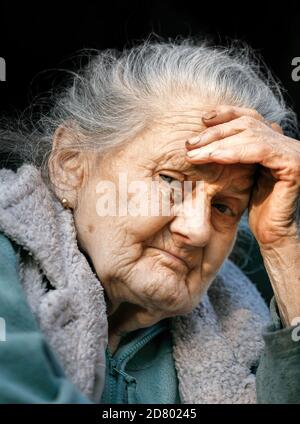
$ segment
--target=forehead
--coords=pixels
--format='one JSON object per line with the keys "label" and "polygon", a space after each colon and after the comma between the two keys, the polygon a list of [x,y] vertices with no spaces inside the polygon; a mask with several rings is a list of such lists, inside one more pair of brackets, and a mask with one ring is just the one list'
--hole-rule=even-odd
{"label": "forehead", "polygon": [[139,146],[144,153],[140,152],[140,156],[145,163],[148,161],[149,166],[178,171],[184,173],[192,178],[210,181],[216,181],[222,177],[229,178],[233,180],[248,180],[253,176],[256,166],[249,164],[241,164],[223,165],[212,163],[198,165],[194,165],[186,161],[185,156],[186,154],[185,143],[187,139],[200,133],[207,128],[203,123],[201,118],[209,109],[198,108],[194,107],[184,107],[171,110],[163,115],[159,120],[155,121],[149,130],[138,140]]}

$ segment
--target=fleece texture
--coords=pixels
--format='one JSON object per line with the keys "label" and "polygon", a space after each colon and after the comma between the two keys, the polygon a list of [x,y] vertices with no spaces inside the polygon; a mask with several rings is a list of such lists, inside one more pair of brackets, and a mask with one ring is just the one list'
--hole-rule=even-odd
{"label": "fleece texture", "polygon": [[[75,386],[93,401],[99,401],[104,388],[105,374],[105,352],[108,340],[107,312],[103,288],[99,279],[78,247],[72,212],[63,208],[60,202],[44,182],[39,169],[29,164],[24,164],[15,172],[8,169],[0,169],[0,229],[15,245],[18,259],[20,279],[30,306],[50,344],[58,356],[68,376]],[[269,321],[269,311],[262,297],[248,278],[229,259],[225,259],[213,282],[197,307],[189,314],[173,317],[171,328],[173,347],[173,355],[178,377],[181,403],[217,404],[224,403],[256,403],[255,375],[253,371],[257,366],[264,347],[262,329]]]}

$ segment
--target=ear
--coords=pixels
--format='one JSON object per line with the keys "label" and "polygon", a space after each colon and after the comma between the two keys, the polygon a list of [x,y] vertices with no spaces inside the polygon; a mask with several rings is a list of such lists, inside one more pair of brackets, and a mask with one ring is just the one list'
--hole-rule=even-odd
{"label": "ear", "polygon": [[49,175],[56,194],[59,199],[66,198],[71,208],[74,209],[76,205],[78,192],[83,184],[87,159],[80,147],[80,139],[79,135],[74,128],[62,125],[56,129],[53,138],[52,149],[48,163]]}

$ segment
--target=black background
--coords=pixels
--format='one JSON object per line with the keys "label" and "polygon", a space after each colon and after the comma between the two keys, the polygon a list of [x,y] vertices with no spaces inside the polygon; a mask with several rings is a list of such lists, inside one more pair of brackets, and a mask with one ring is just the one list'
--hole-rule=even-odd
{"label": "black background", "polygon": [[72,67],[73,62],[67,60],[79,50],[83,48],[121,48],[145,37],[152,32],[164,37],[208,35],[217,44],[226,44],[229,38],[244,40],[260,53],[275,75],[280,79],[287,90],[288,101],[298,114],[300,113],[300,83],[294,82],[291,77],[292,67],[291,62],[293,58],[300,56],[300,1],[243,1],[235,2],[221,1],[162,0],[120,1],[113,0],[101,1],[73,1],[21,2],[1,0],[0,5],[0,56],[5,58],[7,66],[7,82],[0,82],[0,111],[10,112],[16,109],[24,109],[39,92],[50,89],[53,83],[53,72],[40,72],[51,69]]}
{"label": "black background", "polygon": [[[156,0],[131,1],[125,0],[92,1],[82,0],[78,2],[61,1],[33,2],[0,1],[0,56],[5,58],[7,66],[7,82],[0,82],[0,114],[11,114],[16,110],[21,110],[27,107],[37,95],[50,89],[56,80],[54,69],[59,68],[72,69],[74,54],[84,48],[94,48],[98,49],[127,47],[146,37],[152,32],[162,37],[191,36],[208,36],[216,44],[226,45],[230,39],[239,39],[246,42],[260,53],[271,70],[281,81],[286,90],[286,100],[300,116],[300,82],[294,82],[291,77],[293,57],[300,57],[300,1],[248,1],[230,2],[226,1]],[[265,270],[250,275],[268,300],[273,295]],[[262,263],[258,249],[252,255],[256,261]],[[248,267],[249,272],[254,269],[251,262]]]}

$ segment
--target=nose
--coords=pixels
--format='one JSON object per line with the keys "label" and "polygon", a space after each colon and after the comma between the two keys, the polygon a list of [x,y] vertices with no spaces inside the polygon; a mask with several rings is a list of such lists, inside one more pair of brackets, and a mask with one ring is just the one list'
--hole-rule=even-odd
{"label": "nose", "polygon": [[204,247],[209,242],[211,235],[211,203],[209,197],[205,191],[204,183],[203,181],[198,183],[196,189],[189,193],[185,194],[182,203],[175,208],[175,216],[170,225],[170,232],[180,238],[181,241],[188,245],[198,247]]}

